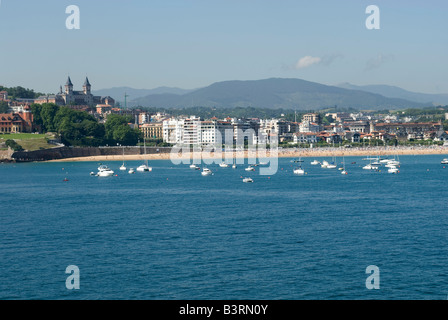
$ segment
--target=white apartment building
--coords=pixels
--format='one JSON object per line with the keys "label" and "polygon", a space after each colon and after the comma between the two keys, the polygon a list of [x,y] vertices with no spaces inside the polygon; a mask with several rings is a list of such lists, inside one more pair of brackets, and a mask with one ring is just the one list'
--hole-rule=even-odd
{"label": "white apartment building", "polygon": [[163,141],[168,143],[175,144],[179,144],[183,143],[183,131],[185,119],[169,119],[164,121],[163,122]]}
{"label": "white apartment building", "polygon": [[316,133],[320,131],[320,125],[319,125],[316,123],[309,121],[304,121],[299,124],[299,132],[304,133]]}
{"label": "white apartment building", "polygon": [[289,124],[284,121],[276,119],[272,119],[268,120],[260,120],[260,127],[259,131],[262,135],[267,137],[268,136],[272,133],[274,133],[280,136],[286,133],[288,133],[289,129]]}
{"label": "white apartment building", "polygon": [[200,146],[213,145],[217,144],[219,145],[224,144],[225,138],[226,130],[230,130],[229,136],[230,136],[229,140],[233,141],[233,126],[231,122],[214,120],[202,121],[197,117],[191,117],[187,119],[171,119],[163,121],[163,136],[164,142],[175,144]]}
{"label": "white apartment building", "polygon": [[303,143],[309,143],[307,144],[313,143],[317,143],[318,139],[317,138],[317,133],[307,132],[301,132],[297,133],[294,133],[293,136],[293,142],[294,144]]}

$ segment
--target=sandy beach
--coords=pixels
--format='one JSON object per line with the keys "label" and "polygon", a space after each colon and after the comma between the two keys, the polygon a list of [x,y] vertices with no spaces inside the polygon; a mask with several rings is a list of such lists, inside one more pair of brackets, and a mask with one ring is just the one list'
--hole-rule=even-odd
{"label": "sandy beach", "polygon": [[[373,157],[380,156],[407,155],[440,155],[443,157],[448,157],[448,147],[434,146],[429,147],[415,147],[377,148],[325,148],[303,149],[279,149],[277,154],[273,152],[272,156],[293,158],[304,157],[308,158],[354,156],[369,156]],[[50,162],[95,162],[114,161],[155,160],[171,160],[171,153],[165,153],[163,154],[131,155],[126,155],[92,156],[88,157],[70,158],[47,161]],[[227,157],[232,159],[232,152],[227,153],[223,152],[221,154],[205,153],[202,156],[203,159],[217,158],[224,159]],[[254,153],[250,153],[246,152],[233,152],[233,158],[243,158],[254,157]],[[178,159],[192,159],[194,155],[190,153],[178,155]],[[266,154],[259,153],[259,158],[270,157],[269,152]],[[196,159],[199,156],[195,155]]]}

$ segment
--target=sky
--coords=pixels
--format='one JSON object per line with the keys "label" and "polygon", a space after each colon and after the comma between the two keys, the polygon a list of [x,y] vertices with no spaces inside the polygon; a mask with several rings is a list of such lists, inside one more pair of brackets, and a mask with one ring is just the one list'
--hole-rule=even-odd
{"label": "sky", "polygon": [[[412,91],[427,93],[448,93],[448,1],[442,0],[415,1],[411,0],[316,0],[312,1],[290,0],[89,0],[0,0],[0,86],[21,86],[45,93],[56,93],[69,74],[76,90],[80,90],[87,75],[94,90],[124,86],[140,89],[150,89],[163,86],[191,89],[207,86],[215,82],[231,80],[254,80],[270,78],[297,78],[332,85],[347,82],[357,85],[380,84],[394,85]],[[379,29],[368,29],[365,24],[370,15],[365,9],[371,4],[379,8]],[[66,20],[73,22],[66,10],[72,4],[79,8],[79,29],[67,29]]]}

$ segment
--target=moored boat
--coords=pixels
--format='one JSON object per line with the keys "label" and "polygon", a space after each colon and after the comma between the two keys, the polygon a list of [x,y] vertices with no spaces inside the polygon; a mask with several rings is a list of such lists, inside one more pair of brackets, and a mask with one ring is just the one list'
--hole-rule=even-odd
{"label": "moored boat", "polygon": [[212,174],[212,171],[211,170],[207,168],[203,168],[203,171],[201,173],[202,176],[207,176]]}
{"label": "moored boat", "polygon": [[295,168],[293,171],[294,174],[299,175],[305,175],[305,170],[300,167],[299,168]]}
{"label": "moored boat", "polygon": [[105,165],[101,165],[98,169],[98,174],[97,172],[96,176],[101,177],[108,177],[113,175],[114,173],[114,171],[109,168],[109,167]]}

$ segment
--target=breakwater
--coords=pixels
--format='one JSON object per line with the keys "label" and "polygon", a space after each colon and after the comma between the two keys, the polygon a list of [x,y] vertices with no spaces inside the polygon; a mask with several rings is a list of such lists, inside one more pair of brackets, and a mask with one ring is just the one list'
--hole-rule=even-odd
{"label": "breakwater", "polygon": [[[32,162],[41,161],[58,160],[72,158],[77,158],[99,156],[119,156],[124,154],[125,156],[134,155],[145,155],[145,147],[134,146],[136,147],[63,147],[31,151],[26,151],[14,152],[11,156],[12,160],[19,162]],[[171,152],[171,147],[146,147],[146,154],[150,155],[157,154],[163,154]]]}

